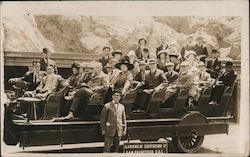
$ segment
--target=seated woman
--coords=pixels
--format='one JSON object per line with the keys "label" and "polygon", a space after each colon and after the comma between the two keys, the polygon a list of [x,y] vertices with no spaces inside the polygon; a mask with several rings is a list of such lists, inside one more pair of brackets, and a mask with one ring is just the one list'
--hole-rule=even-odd
{"label": "seated woman", "polygon": [[169,61],[168,57],[167,59],[168,55],[168,54],[166,50],[162,50],[158,52],[157,57],[158,58],[157,61],[157,68],[164,71],[165,73],[166,71],[166,67],[165,66]]}
{"label": "seated woman", "polygon": [[107,95],[108,99],[106,100],[111,100],[112,95],[110,93],[115,90],[121,90],[121,94],[124,95],[126,93],[130,86],[133,79],[133,75],[132,74],[129,70],[131,70],[135,67],[134,66],[133,64],[130,64],[129,60],[121,59],[121,61],[115,65],[116,68],[121,70],[118,76],[111,80],[110,83],[109,91]]}
{"label": "seated woman", "polygon": [[76,88],[78,79],[79,79],[80,75],[79,71],[80,69],[80,64],[78,63],[73,63],[71,67],[72,69],[73,74],[67,79],[69,83],[71,89],[72,88]]}

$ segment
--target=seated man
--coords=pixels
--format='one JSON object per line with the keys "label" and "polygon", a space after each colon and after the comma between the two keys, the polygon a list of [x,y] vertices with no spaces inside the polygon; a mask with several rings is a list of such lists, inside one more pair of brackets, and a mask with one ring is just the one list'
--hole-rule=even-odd
{"label": "seated man", "polygon": [[8,81],[12,84],[14,84],[19,81],[24,81],[25,85],[26,84],[28,92],[29,91],[35,90],[40,83],[41,79],[46,75],[46,72],[41,71],[40,68],[40,63],[37,61],[33,61],[32,64],[31,71],[26,72],[26,73],[23,77],[17,78],[12,78]]}
{"label": "seated man", "polygon": [[221,100],[225,89],[228,87],[232,86],[236,79],[237,75],[233,69],[233,61],[227,61],[226,64],[226,69],[219,75],[218,80],[215,81],[215,85],[213,87],[211,95],[209,104],[213,105],[217,105],[219,104]]}
{"label": "seated man", "polygon": [[[102,64],[99,62],[94,62],[90,64],[94,66],[94,70],[91,78],[86,84],[86,85],[81,87],[74,95],[73,101],[71,106],[70,109],[69,114],[64,118],[69,119],[70,119],[76,116],[83,116],[84,112],[85,113],[87,105],[89,104],[91,97],[92,96],[96,93],[103,95],[104,93],[107,89],[109,84],[109,80],[107,74],[105,74],[102,70]],[[82,107],[82,111],[80,111],[80,107]]]}
{"label": "seated man", "polygon": [[[56,90],[59,81],[58,81],[61,77],[60,75],[56,75],[54,72],[54,70],[53,66],[49,65],[48,67],[47,65],[47,76],[43,77],[43,78],[40,83],[38,87],[33,91],[29,91],[25,92],[24,96],[35,97],[41,99],[43,102],[47,97],[47,96],[55,90]],[[44,105],[43,103],[39,103],[37,104],[38,110],[38,119],[42,117],[44,109]]]}
{"label": "seated man", "polygon": [[145,61],[139,61],[139,67],[140,71],[135,75],[133,82],[138,84],[139,83],[143,83],[141,82],[145,83],[146,68],[146,64]]}
{"label": "seated man", "polygon": [[160,90],[164,88],[167,83],[167,79],[163,71],[159,69],[157,69],[157,64],[155,59],[151,59],[148,61],[149,69],[151,70],[147,71],[145,78],[145,83],[141,88],[136,98],[135,102],[135,106],[140,107],[140,109],[145,110],[150,99],[152,94],[155,93],[159,92]]}
{"label": "seated man", "polygon": [[170,62],[166,64],[167,72],[165,74],[169,84],[173,84],[171,83],[175,82],[179,75],[178,72],[174,71],[174,63]]}
{"label": "seated man", "polygon": [[198,66],[199,70],[199,89],[198,87],[197,92],[195,96],[194,101],[197,102],[201,95],[202,90],[206,88],[207,87],[213,86],[212,85],[214,82],[214,80],[208,72],[206,72],[206,70],[204,62],[200,61],[197,66]]}
{"label": "seated man", "polygon": [[35,97],[42,98],[40,99],[45,100],[45,98],[46,98],[48,94],[52,93],[57,87],[59,78],[61,77],[60,75],[56,75],[54,72],[54,70],[53,66],[49,65],[48,67],[47,65],[47,76],[44,77],[38,87],[36,88],[35,93]]}
{"label": "seated man", "polygon": [[183,89],[190,89],[192,83],[193,77],[192,73],[190,71],[190,66],[188,62],[187,61],[183,61],[180,65],[180,70],[179,75],[175,83],[167,87],[165,93],[164,97],[163,102],[167,100],[170,96],[174,95],[178,90]]}
{"label": "seated man", "polygon": [[219,51],[217,49],[213,49],[211,53],[212,58],[207,59],[207,61],[206,65],[207,71],[211,76],[212,78],[216,79],[218,76],[221,70],[221,61],[219,59]]}
{"label": "seated man", "polygon": [[42,71],[46,71],[48,66],[51,65],[49,66],[53,66],[54,70],[55,71],[53,72],[57,74],[58,72],[57,67],[55,61],[50,58],[51,56],[51,51],[47,48],[43,48],[42,52],[43,56],[43,58],[39,60],[39,61],[41,65],[41,69]]}

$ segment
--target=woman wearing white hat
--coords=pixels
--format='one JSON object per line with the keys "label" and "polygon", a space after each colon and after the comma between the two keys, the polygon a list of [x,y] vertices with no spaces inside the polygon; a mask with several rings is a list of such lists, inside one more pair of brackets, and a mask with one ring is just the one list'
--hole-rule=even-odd
{"label": "woman wearing white hat", "polygon": [[169,61],[168,56],[168,52],[166,50],[162,50],[158,52],[157,57],[157,68],[163,70],[165,73],[166,71],[166,67],[165,66]]}
{"label": "woman wearing white hat", "polygon": [[198,62],[198,58],[196,52],[192,50],[188,50],[190,51],[186,51],[184,57],[185,58],[188,63],[189,61],[190,67],[191,68],[192,67],[196,67],[196,66]]}

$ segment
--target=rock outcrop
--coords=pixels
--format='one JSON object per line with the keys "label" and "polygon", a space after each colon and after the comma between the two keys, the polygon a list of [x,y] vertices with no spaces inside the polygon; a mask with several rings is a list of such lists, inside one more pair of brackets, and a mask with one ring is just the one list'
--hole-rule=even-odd
{"label": "rock outcrop", "polygon": [[49,47],[52,51],[74,53],[101,53],[103,46],[110,46],[114,49],[120,49],[125,53],[136,48],[138,39],[142,37],[146,38],[148,42],[147,46],[148,46],[152,53],[154,53],[155,49],[160,43],[160,35],[167,35],[169,40],[176,40],[179,51],[189,35],[195,38],[199,36],[203,36],[209,52],[215,47],[221,49],[221,57],[230,57],[234,59],[240,59],[241,47],[241,35],[240,27],[241,19],[238,17],[210,17],[188,16],[176,16],[166,17],[168,16],[147,17],[97,16],[76,16],[54,15],[24,15],[26,16],[12,17],[3,17],[4,27],[4,49],[11,51],[41,51],[43,47]]}

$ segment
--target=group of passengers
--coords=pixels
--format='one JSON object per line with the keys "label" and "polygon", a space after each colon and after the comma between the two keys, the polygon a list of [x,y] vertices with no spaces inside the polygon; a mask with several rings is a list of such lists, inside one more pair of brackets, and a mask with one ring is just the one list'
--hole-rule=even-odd
{"label": "group of passengers", "polygon": [[[70,91],[65,98],[70,105],[68,113],[65,118],[71,118],[80,116],[84,114],[87,106],[94,95],[101,95],[104,99],[104,103],[111,101],[112,90],[120,90],[123,96],[127,94],[132,88],[139,87],[138,93],[135,96],[134,106],[136,111],[143,111],[147,109],[147,104],[154,95],[159,92],[163,92],[162,103],[170,97],[182,89],[188,89],[188,96],[187,105],[190,106],[197,104],[203,90],[207,87],[212,87],[212,91],[209,104],[216,105],[220,103],[224,91],[228,86],[232,86],[236,78],[236,74],[233,69],[233,60],[227,61],[225,65],[226,69],[222,69],[222,63],[219,59],[219,51],[214,48],[208,58],[208,52],[202,37],[196,38],[196,44],[194,44],[193,37],[188,37],[187,42],[178,52],[176,41],[167,42],[167,37],[162,37],[160,46],[156,48],[156,52],[152,52],[146,47],[147,43],[146,38],[139,39],[137,48],[130,51],[126,54],[119,50],[111,51],[110,47],[103,47],[103,56],[97,61],[93,61],[89,63],[80,63],[76,62],[72,64],[72,74],[64,83],[70,87]],[[64,79],[58,74],[55,62],[50,59],[50,51],[46,48],[43,49],[44,58],[38,61],[33,62],[32,70],[26,73],[24,77],[20,78],[11,79],[10,83],[21,79],[30,83],[28,90],[32,90],[32,94],[26,92],[27,95],[36,96],[44,100],[47,95],[56,90],[59,81]],[[46,67],[46,73],[44,71]]]}

